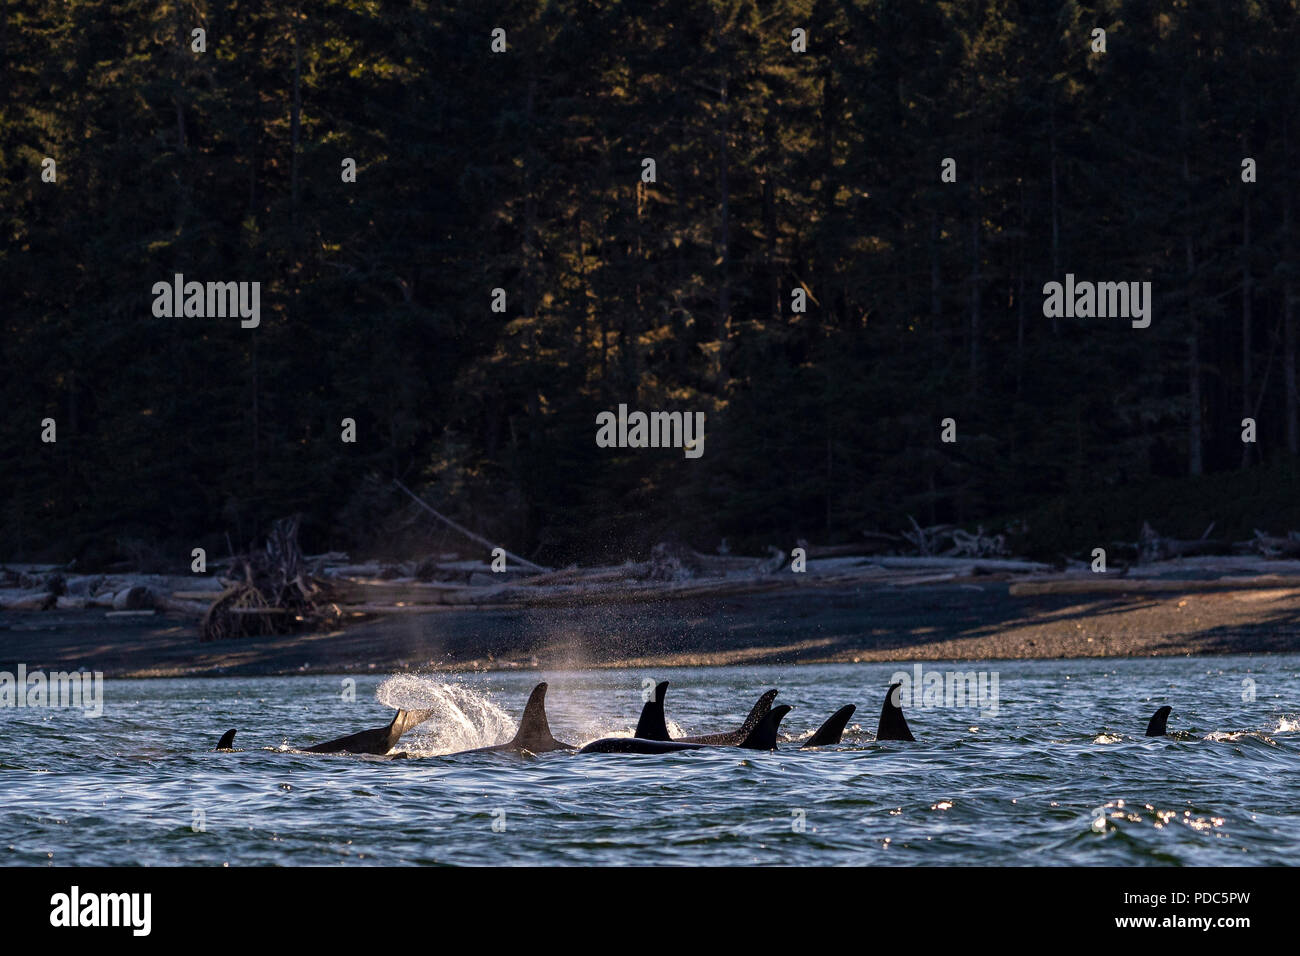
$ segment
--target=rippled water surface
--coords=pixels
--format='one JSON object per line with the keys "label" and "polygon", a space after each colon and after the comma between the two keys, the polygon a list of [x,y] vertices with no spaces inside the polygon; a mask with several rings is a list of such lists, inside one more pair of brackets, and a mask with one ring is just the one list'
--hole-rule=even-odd
{"label": "rippled water surface", "polygon": [[[342,676],[106,681],[104,716],[90,719],[75,711],[0,708],[0,862],[11,864],[805,864],[1300,864],[1300,733],[1300,654],[1287,656],[928,664],[925,669],[998,672],[997,716],[969,707],[904,707],[918,743],[874,742],[876,720],[890,675],[913,665],[845,665],[358,677],[352,703]],[[575,744],[634,727],[645,679],[672,681],[666,708],[674,732],[697,733],[734,728],[764,688],[780,687],[779,703],[793,704],[778,753],[721,748],[659,756],[549,754],[538,758],[491,754],[448,756],[446,752],[508,740],[533,683],[549,680],[548,711],[555,736]],[[437,708],[440,715],[402,739],[412,759],[303,754],[290,749],[388,723],[391,703]],[[797,743],[845,702],[859,705],[842,745],[800,752]],[[1142,737],[1150,713],[1166,702],[1174,707],[1167,738]],[[221,731],[237,727],[236,753],[212,752]]]}

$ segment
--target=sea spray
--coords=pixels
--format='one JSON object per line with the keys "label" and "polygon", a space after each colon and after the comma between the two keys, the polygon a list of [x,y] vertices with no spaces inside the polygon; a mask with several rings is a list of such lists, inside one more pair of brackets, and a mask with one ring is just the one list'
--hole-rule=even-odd
{"label": "sea spray", "polygon": [[386,679],[376,691],[377,701],[392,707],[407,709],[433,709],[436,715],[402,737],[401,749],[414,755],[436,755],[496,745],[510,740],[516,730],[516,721],[482,691],[462,684],[442,682],[432,677],[413,674],[401,674]]}

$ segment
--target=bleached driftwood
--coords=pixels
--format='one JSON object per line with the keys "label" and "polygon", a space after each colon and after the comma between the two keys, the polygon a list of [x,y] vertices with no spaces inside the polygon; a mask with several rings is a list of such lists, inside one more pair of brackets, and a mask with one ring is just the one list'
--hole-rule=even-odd
{"label": "bleached driftwood", "polygon": [[1039,562],[1001,558],[922,557],[902,557],[880,557],[872,559],[879,566],[892,569],[943,568],[976,572],[999,572],[1030,573],[1050,570],[1050,566]]}
{"label": "bleached driftwood", "polygon": [[1255,528],[1254,536],[1250,541],[1241,543],[1240,547],[1254,551],[1266,557],[1286,556],[1291,557],[1300,557],[1300,535],[1293,531],[1288,533],[1287,537],[1278,537],[1269,535]]}
{"label": "bleached driftwood", "polygon": [[1223,540],[1208,538],[1214,526],[1213,521],[1200,538],[1193,540],[1183,540],[1165,537],[1156,532],[1148,523],[1144,522],[1140,535],[1138,547],[1139,559],[1143,564],[1171,558],[1201,555],[1213,555],[1232,553],[1232,543]]}
{"label": "bleached driftwood", "polygon": [[12,611],[47,610],[56,607],[58,596],[48,591],[27,589],[2,589],[0,593],[0,609]]}
{"label": "bleached driftwood", "polygon": [[112,609],[116,611],[139,610],[149,610],[154,608],[156,601],[156,596],[150,588],[140,585],[132,585],[118,591],[113,597]]}

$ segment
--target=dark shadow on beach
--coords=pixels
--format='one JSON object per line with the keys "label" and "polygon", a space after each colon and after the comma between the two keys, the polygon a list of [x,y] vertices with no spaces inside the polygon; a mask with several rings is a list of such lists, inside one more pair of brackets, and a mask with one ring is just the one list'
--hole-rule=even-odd
{"label": "dark shadow on beach", "polygon": [[455,670],[491,668],[802,663],[837,661],[1152,656],[1300,650],[1300,590],[1013,596],[1004,580],[909,587],[800,588],[724,598],[540,608],[451,609],[364,619],[336,631],[200,643],[192,621],[168,617],[107,617],[101,612],[0,613],[0,666],[51,670],[81,667],[117,676],[228,675],[312,672],[360,672],[414,669]]}

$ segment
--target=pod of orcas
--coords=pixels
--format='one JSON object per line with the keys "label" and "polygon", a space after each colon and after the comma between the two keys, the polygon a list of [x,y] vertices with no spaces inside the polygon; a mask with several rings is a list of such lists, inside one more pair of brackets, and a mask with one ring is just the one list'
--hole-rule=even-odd
{"label": "pod of orcas", "polygon": [[[546,682],[540,683],[533,688],[514,737],[506,743],[444,755],[491,753],[538,754],[562,750],[586,754],[659,754],[728,746],[752,750],[776,750],[779,725],[792,708],[787,705],[771,706],[779,691],[772,689],[762,694],[740,726],[734,730],[696,736],[672,738],[668,730],[664,702],[670,682],[659,682],[651,699],[645,702],[633,737],[603,737],[579,747],[556,740],[550,730],[545,710]],[[406,753],[390,754],[403,734],[436,715],[434,710],[399,710],[388,726],[370,729],[308,747],[296,748],[302,752],[334,754],[338,753],[406,757]],[[902,710],[897,692],[902,684],[893,683],[886,693],[876,731],[876,741],[915,741]],[[847,704],[828,718],[800,749],[837,745],[857,707]],[[1171,708],[1163,705],[1151,716],[1144,735],[1148,737],[1165,736]],[[216,751],[228,751],[234,748],[235,728],[221,736]]]}

